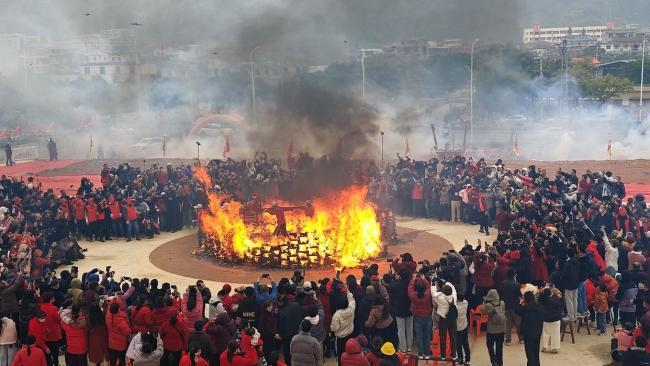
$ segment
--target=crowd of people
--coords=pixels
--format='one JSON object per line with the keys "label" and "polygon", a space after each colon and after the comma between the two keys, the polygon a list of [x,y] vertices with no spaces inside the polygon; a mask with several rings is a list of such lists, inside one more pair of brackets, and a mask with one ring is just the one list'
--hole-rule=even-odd
{"label": "crowd of people", "polygon": [[151,166],[145,169],[124,164],[101,169],[101,188],[84,178],[75,193],[43,191],[37,182],[2,176],[0,183],[1,244],[0,289],[0,365],[58,365],[60,353],[70,365],[100,364],[125,365],[127,357],[135,365],[220,365],[251,366],[263,363],[274,365],[319,366],[332,355],[341,366],[395,366],[406,357],[435,355],[465,365],[471,365],[468,324],[471,312],[486,316],[486,343],[491,365],[503,365],[503,346],[523,342],[529,365],[539,365],[539,352],[560,353],[560,328],[580,321],[595,327],[597,335],[608,335],[607,326],[612,326],[612,359],[623,365],[643,365],[650,353],[650,259],[650,212],[642,195],[625,199],[625,184],[610,172],[544,172],[534,166],[510,170],[499,160],[493,165],[460,157],[422,161],[405,158],[383,170],[370,163],[347,162],[340,169],[336,159],[313,159],[303,154],[289,170],[283,170],[280,163],[260,154],[253,161],[215,160],[206,165],[216,185],[210,189],[227,192],[236,199],[246,200],[261,184],[269,184],[281,197],[283,186],[314,181],[304,171],[319,172],[314,167],[334,167],[341,175],[331,184],[368,183],[368,195],[380,206],[406,215],[476,223],[490,241],[466,242],[461,250],[444,252],[441,258],[416,258],[406,252],[392,262],[389,273],[380,273],[377,264],[366,267],[361,276],[335,274],[332,278],[306,279],[302,271],[276,282],[265,273],[252,286],[234,288],[227,284],[214,295],[201,281],[180,293],[176,286],[153,279],[117,276],[110,267],[81,273],[75,267],[56,273],[58,266],[73,264],[85,255],[77,240],[137,239],[193,226],[197,207],[205,206],[206,194],[193,177],[192,166]]}

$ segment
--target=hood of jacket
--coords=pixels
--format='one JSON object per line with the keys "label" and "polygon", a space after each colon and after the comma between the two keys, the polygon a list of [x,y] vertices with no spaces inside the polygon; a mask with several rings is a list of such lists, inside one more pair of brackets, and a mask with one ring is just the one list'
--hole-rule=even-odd
{"label": "hood of jacket", "polygon": [[498,305],[499,301],[500,301],[500,297],[496,289],[490,289],[488,293],[486,298],[486,302],[492,303]]}
{"label": "hood of jacket", "polygon": [[348,339],[345,345],[345,352],[349,354],[360,354],[361,352],[361,347],[357,340],[353,338],[349,339]]}

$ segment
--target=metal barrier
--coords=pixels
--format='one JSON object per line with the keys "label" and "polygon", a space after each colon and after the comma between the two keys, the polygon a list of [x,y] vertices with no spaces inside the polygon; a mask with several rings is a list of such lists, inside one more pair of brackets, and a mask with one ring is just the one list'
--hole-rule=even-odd
{"label": "metal barrier", "polygon": [[[38,159],[38,147],[35,145],[31,146],[20,146],[12,148],[12,160],[17,161],[34,160]],[[6,154],[4,153],[4,149],[0,149],[3,163],[6,159]]]}

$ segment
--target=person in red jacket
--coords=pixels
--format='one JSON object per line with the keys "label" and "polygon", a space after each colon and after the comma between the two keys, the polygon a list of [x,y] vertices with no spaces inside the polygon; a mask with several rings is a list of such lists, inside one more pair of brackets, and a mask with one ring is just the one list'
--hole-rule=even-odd
{"label": "person in red jacket", "polygon": [[[189,353],[184,355],[180,360],[179,366],[209,366],[208,362],[201,356],[201,348],[192,347]],[[163,365],[164,357],[160,364]]]}
{"label": "person in red jacket", "polygon": [[345,351],[341,357],[341,366],[370,366],[369,362],[362,352],[362,348],[358,342],[355,338],[351,338],[346,341],[345,347]]}
{"label": "person in red jacket", "polygon": [[131,318],[132,330],[132,334],[152,332],[155,327],[155,321],[153,315],[153,313],[149,307],[148,304],[147,296],[141,295],[137,300],[137,305],[132,309]]}
{"label": "person in red jacket", "polygon": [[171,318],[179,313],[178,306],[174,306],[173,299],[169,296],[164,297],[160,297],[156,299],[156,303],[153,312],[154,322],[156,327],[159,328],[166,322],[168,322]]}
{"label": "person in red jacket", "polygon": [[77,197],[72,200],[72,210],[74,217],[76,228],[76,233],[80,235],[87,235],[88,231],[87,232],[86,213],[86,204],[79,194]]}
{"label": "person in red jacket", "polygon": [[81,314],[79,305],[73,305],[71,309],[66,309],[61,312],[62,317],[61,326],[66,335],[66,366],[87,366],[88,340],[85,316]]}
{"label": "person in red jacket", "polygon": [[126,365],[126,351],[128,347],[128,336],[131,335],[131,329],[128,322],[127,317],[125,312],[120,310],[120,305],[117,301],[110,304],[109,312],[106,315],[105,319],[108,332],[108,348],[109,362],[110,366],[116,366],[118,359],[120,366]]}
{"label": "person in red jacket", "polygon": [[35,345],[43,350],[48,357],[51,353],[51,351],[45,342],[46,322],[46,314],[42,311],[38,311],[34,317],[29,321],[28,330],[28,334],[35,338]]}
{"label": "person in red jacket", "polygon": [[418,349],[418,354],[423,356],[426,355],[431,355],[431,349],[430,345],[431,341],[433,323],[432,322],[433,305],[431,293],[431,286],[430,282],[420,275],[415,273],[408,286],[408,296],[411,301],[410,310],[414,318],[414,326],[416,345]]}
{"label": "person in red jacket", "polygon": [[58,309],[54,304],[54,298],[52,292],[44,292],[41,297],[42,302],[40,309],[45,313],[46,317],[45,325],[44,340],[51,353],[47,355],[49,365],[59,366],[59,347],[62,339],[61,320]]}
{"label": "person in red jacket", "polygon": [[159,334],[163,341],[164,353],[160,365],[163,366],[177,366],[183,353],[187,349],[189,333],[182,318],[182,317],[174,315],[160,327]]}
{"label": "person in red jacket", "polygon": [[473,255],[473,260],[475,271],[473,275],[472,280],[475,286],[476,300],[480,303],[489,290],[494,287],[493,272],[495,265],[491,258],[485,253],[479,252]]}
{"label": "person in red jacket", "polygon": [[252,355],[251,352],[246,353],[241,350],[237,341],[234,340],[229,343],[227,348],[220,356],[220,366],[248,366],[252,365],[255,361],[256,355]]}
{"label": "person in red jacket", "polygon": [[33,346],[36,341],[35,337],[30,335],[26,337],[24,345],[22,349],[18,351],[13,360],[11,366],[46,366],[46,361],[45,354],[41,348]]}
{"label": "person in red jacket", "polygon": [[141,240],[139,234],[139,226],[138,217],[135,204],[134,203],[132,197],[127,197],[126,202],[123,206],[123,211],[122,215],[124,218],[126,225],[126,232],[127,242],[131,241],[133,236],[137,241]]}
{"label": "person in red jacket", "polygon": [[96,237],[102,242],[104,237],[100,236],[99,225],[99,216],[98,207],[93,198],[88,198],[86,205],[86,213],[87,233],[88,239],[91,243]]}
{"label": "person in red jacket", "polygon": [[124,237],[124,232],[122,222],[123,222],[121,214],[121,207],[119,202],[115,200],[115,198],[111,195],[108,200],[108,207],[110,212],[110,216],[112,229],[112,235],[116,237]]}

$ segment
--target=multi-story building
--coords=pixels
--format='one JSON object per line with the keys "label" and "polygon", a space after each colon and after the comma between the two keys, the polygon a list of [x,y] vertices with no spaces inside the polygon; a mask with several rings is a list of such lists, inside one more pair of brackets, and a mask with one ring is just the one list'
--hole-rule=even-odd
{"label": "multi-story building", "polygon": [[570,26],[564,27],[542,28],[539,22],[535,22],[532,28],[526,28],[523,32],[523,43],[528,44],[533,42],[542,41],[553,43],[560,43],[566,36],[573,34],[583,34],[595,38],[596,42],[601,42],[603,37],[603,33],[609,29],[615,28],[613,23],[609,23],[605,25],[589,26]]}
{"label": "multi-story building", "polygon": [[632,54],[641,53],[644,36],[650,35],[650,27],[643,27],[636,24],[628,24],[628,25],[621,27],[609,29],[604,32],[601,47],[606,53],[619,54]]}

